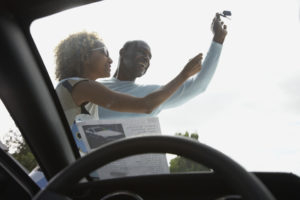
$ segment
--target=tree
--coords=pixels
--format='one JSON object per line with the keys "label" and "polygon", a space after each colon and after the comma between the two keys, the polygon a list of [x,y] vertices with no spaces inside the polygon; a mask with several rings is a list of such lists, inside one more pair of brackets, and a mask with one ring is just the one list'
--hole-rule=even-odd
{"label": "tree", "polygon": [[4,144],[9,148],[8,153],[12,155],[19,163],[29,171],[32,171],[37,165],[37,163],[29,147],[19,132],[20,131],[17,131],[10,129],[3,139]]}
{"label": "tree", "polygon": [[[170,161],[170,171],[171,173],[182,172],[202,171],[209,171],[209,168],[201,164],[183,157],[179,156],[176,157]],[[179,133],[175,133],[175,135],[180,136],[189,137],[198,141],[198,137],[199,137],[197,133],[191,133],[190,135],[188,131],[186,131],[185,134]]]}

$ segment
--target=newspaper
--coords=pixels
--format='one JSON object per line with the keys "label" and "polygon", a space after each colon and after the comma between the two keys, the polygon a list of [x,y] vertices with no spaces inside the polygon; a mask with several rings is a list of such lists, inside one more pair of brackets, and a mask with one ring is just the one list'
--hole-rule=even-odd
{"label": "newspaper", "polygon": [[[77,145],[83,153],[87,153],[106,143],[122,138],[145,134],[161,135],[161,131],[158,117],[153,117],[149,118],[131,118],[107,120],[86,120],[81,122],[77,122],[75,127],[71,128],[76,141]],[[142,175],[169,173],[169,170],[165,154],[142,154],[124,158],[113,162],[97,170],[97,173],[100,179],[118,178],[118,177]]]}

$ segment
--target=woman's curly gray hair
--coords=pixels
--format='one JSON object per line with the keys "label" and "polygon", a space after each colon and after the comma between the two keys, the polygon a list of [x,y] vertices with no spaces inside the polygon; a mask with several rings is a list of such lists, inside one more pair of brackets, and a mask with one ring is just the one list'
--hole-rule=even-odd
{"label": "woman's curly gray hair", "polygon": [[103,46],[103,41],[98,37],[97,33],[81,32],[69,35],[66,39],[62,40],[54,50],[56,61],[56,69],[55,71],[56,79],[60,81],[60,80],[71,77],[81,77],[84,71],[83,69],[85,62],[89,59],[91,49],[99,47],[99,44]]}

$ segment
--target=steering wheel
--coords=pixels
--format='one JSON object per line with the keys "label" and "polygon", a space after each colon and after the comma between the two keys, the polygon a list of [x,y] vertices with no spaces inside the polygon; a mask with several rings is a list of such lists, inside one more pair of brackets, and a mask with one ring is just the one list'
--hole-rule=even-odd
{"label": "steering wheel", "polygon": [[56,199],[69,199],[66,197],[59,194],[62,193],[80,180],[89,173],[115,160],[129,156],[146,153],[170,153],[180,155],[210,167],[214,170],[214,172],[222,174],[229,183],[242,195],[243,199],[252,200],[275,200],[272,194],[256,176],[248,172],[242,167],[234,161],[222,153],[206,145],[192,139],[179,136],[153,135],[149,136],[139,136],[121,139],[104,145],[83,157],[61,171],[49,181],[47,187],[36,195],[35,200]]}

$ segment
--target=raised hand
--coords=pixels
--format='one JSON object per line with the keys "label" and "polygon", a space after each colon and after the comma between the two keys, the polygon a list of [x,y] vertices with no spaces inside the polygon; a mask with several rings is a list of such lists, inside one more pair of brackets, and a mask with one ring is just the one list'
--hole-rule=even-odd
{"label": "raised hand", "polygon": [[221,21],[220,14],[218,13],[217,12],[212,22],[211,27],[212,33],[213,31],[214,36],[213,40],[218,43],[223,44],[224,41],[227,34],[227,26],[223,23],[225,22]]}

